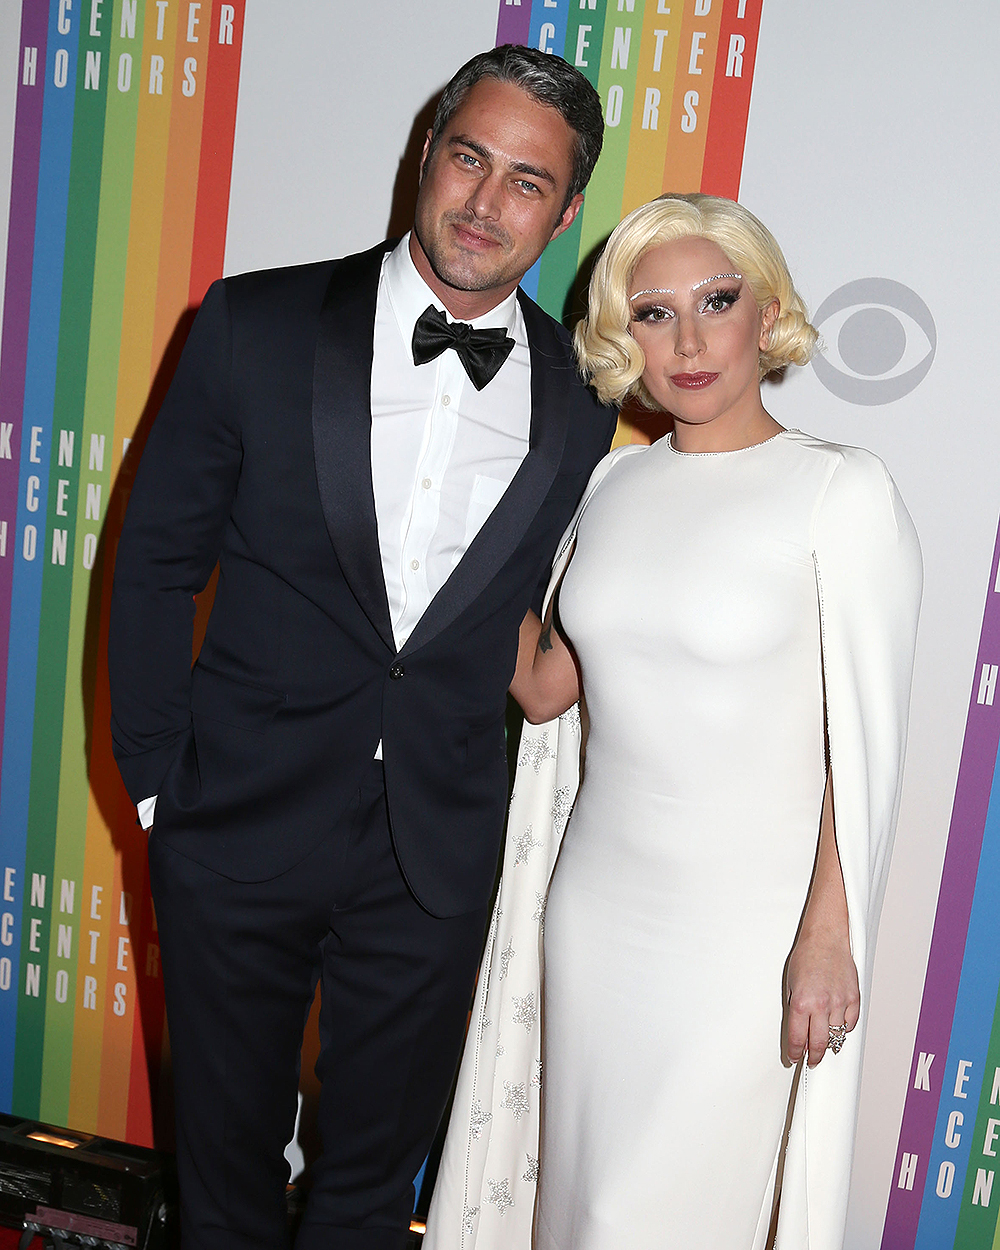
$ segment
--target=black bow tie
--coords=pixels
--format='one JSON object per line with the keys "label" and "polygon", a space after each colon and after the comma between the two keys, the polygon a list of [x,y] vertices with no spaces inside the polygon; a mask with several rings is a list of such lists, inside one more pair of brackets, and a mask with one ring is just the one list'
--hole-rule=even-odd
{"label": "black bow tie", "polygon": [[435,359],[449,347],[454,348],[466,372],[476,389],[481,391],[498,372],[515,344],[502,328],[474,329],[465,322],[450,322],[432,304],[422,313],[415,323],[412,340],[412,352],[415,365],[420,365]]}

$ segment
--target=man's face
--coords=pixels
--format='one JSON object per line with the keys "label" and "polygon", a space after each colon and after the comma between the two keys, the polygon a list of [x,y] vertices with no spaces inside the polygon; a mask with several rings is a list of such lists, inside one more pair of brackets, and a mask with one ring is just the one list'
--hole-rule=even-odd
{"label": "man's face", "polygon": [[572,223],[583,199],[579,194],[563,209],[571,180],[575,134],[557,110],[541,104],[512,84],[485,77],[473,87],[446,127],[433,153],[429,155],[430,137],[425,141],[411,250],[416,267],[447,308],[469,318],[490,310],[511,292],[548,243]]}

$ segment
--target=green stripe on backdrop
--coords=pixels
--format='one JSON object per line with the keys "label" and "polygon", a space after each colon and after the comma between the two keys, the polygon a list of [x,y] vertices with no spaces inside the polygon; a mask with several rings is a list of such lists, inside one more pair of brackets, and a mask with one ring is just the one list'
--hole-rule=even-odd
{"label": "green stripe on backdrop", "polygon": [[[1000,996],[998,994],[974,1127],[967,1126],[973,1133],[954,1245],[962,1250],[991,1250],[997,1228],[998,1199],[1000,1195],[1000,1179],[996,1175],[1000,1170],[1000,1088],[995,1091],[995,1080],[1000,1071]],[[988,1198],[983,1186],[984,1181],[989,1185]],[[957,1175],[954,1182],[961,1184],[963,1179]]]}
{"label": "green stripe on backdrop", "polygon": [[[553,316],[570,326],[584,310],[579,301],[577,276],[585,256],[581,255],[581,242],[584,209],[582,209],[570,229],[549,245],[542,257],[538,290],[538,302]],[[606,3],[597,4],[597,0],[584,0],[581,4],[570,7],[563,56],[580,70],[596,88],[605,23]],[[593,12],[586,4],[594,5]],[[589,273],[585,266],[584,277]]]}
{"label": "green stripe on backdrop", "polygon": [[[70,623],[70,598],[75,563],[73,559],[75,495],[81,454],[81,431],[94,275],[96,222],[98,215],[111,23],[106,20],[103,35],[79,39],[64,274],[51,444],[51,465],[46,540],[39,557],[45,561],[42,587],[29,813],[28,818],[25,887],[35,874],[47,880],[46,899],[41,907],[25,907],[21,952],[21,994],[17,1023],[12,1106],[16,1115],[39,1116],[46,1006],[52,997],[48,985],[48,944],[41,929],[48,917],[53,879],[60,769],[58,745],[63,737],[63,710],[68,671],[76,685],[78,669],[68,666],[67,645]],[[59,464],[61,430],[74,434],[73,466]],[[26,990],[29,963],[39,970],[30,995]],[[33,941],[32,925],[39,930]]]}
{"label": "green stripe on backdrop", "polygon": [[624,183],[627,163],[635,84],[643,21],[643,0],[636,0],[634,11],[614,11],[604,26],[598,87],[607,120],[603,150],[592,187],[585,200],[580,241],[580,254],[583,259],[602,243],[621,218]]}
{"label": "green stripe on backdrop", "polygon": [[[106,89],[107,103],[100,174],[101,178],[91,319],[77,473],[89,471],[90,432],[108,431],[104,450],[106,476],[114,459],[113,435],[129,229],[141,59],[131,69],[131,90],[116,90],[120,57],[143,47],[143,4],[138,6],[136,38],[121,39],[120,0],[115,6]],[[79,679],[66,685],[63,695],[63,732],[54,874],[57,883],[64,879],[76,882],[75,912],[57,917],[73,929],[73,941],[69,957],[58,958],[58,926],[55,913],[49,955],[68,976],[68,994],[64,1004],[51,1003],[46,1018],[40,1118],[61,1124],[68,1121],[79,943],[83,940],[83,884],[89,792],[87,772],[87,699]],[[84,569],[80,539],[86,517],[87,498],[85,486],[75,494],[76,540],[72,548],[73,582],[69,613],[67,660],[70,673],[84,673],[84,650],[96,643],[96,610],[92,630],[88,630],[88,605],[92,580],[96,591],[100,582]],[[107,504],[107,486],[103,487],[102,516]],[[85,528],[99,531],[99,521]]]}

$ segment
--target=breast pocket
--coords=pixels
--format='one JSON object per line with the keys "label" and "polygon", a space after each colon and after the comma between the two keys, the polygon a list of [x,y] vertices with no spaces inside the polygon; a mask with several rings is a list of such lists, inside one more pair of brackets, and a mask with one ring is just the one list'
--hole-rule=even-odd
{"label": "breast pocket", "polygon": [[457,564],[476,536],[504,494],[508,486],[508,482],[480,474],[476,474],[473,484],[467,516],[462,548],[454,554],[453,565]]}

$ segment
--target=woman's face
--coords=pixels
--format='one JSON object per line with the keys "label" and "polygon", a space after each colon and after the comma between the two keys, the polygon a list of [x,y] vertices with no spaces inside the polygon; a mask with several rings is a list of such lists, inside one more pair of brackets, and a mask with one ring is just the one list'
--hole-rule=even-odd
{"label": "woman's face", "polygon": [[718,245],[702,237],[684,237],[653,248],[640,259],[629,286],[630,333],[644,351],[646,365],[642,379],[651,396],[680,423],[703,426],[718,421],[735,427],[761,413],[757,356],[765,346],[778,310],[777,300],[760,312],[748,284]]}

